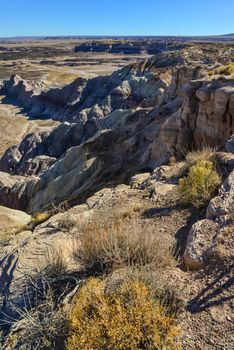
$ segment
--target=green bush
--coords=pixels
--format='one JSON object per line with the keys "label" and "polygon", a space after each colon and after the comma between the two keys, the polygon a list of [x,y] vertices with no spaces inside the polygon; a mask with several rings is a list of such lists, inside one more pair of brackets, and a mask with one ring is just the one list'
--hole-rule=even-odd
{"label": "green bush", "polygon": [[210,199],[214,196],[218,186],[220,185],[221,179],[215,168],[214,164],[210,161],[201,160],[191,167],[187,176],[179,180],[179,193],[182,203],[188,205],[192,205],[196,208],[199,208],[207,204]]}
{"label": "green bush", "polygon": [[170,350],[177,350],[181,349],[178,340],[180,335],[180,331],[176,324],[175,316],[168,314],[165,308],[154,296],[147,286],[142,282],[136,280],[129,283],[124,283],[112,293],[107,293],[105,287],[105,281],[92,278],[88,282],[80,291],[75,301],[69,318],[70,330],[70,334],[67,343],[67,350],[134,350],[138,349],[145,350],[161,350],[165,349]]}

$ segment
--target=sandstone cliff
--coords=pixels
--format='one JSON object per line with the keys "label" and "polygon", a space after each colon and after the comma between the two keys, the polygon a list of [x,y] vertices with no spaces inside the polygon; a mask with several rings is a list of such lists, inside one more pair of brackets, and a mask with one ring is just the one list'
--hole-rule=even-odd
{"label": "sandstone cliff", "polygon": [[[130,176],[145,169],[153,169],[169,160],[173,155],[179,159],[189,148],[209,145],[222,149],[226,141],[233,133],[234,103],[234,80],[230,77],[208,76],[207,71],[213,67],[219,65],[230,57],[230,52],[224,51],[211,54],[209,50],[202,50],[195,47],[178,51],[164,52],[141,63],[129,66],[108,76],[88,80],[78,79],[64,88],[41,91],[16,77],[4,82],[2,90],[9,96],[15,96],[16,100],[27,110],[29,116],[38,113],[52,116],[62,122],[57,128],[27,135],[20,144],[8,149],[0,161],[0,170],[6,172],[28,177],[16,181],[10,187],[2,181],[0,192],[0,203],[13,208],[22,209],[32,212],[43,210],[52,204],[58,204],[67,200],[80,202],[96,189],[112,182],[126,181]],[[33,174],[38,177],[30,178]]]}
{"label": "sandstone cliff", "polygon": [[[63,88],[47,90],[43,84],[34,84],[17,76],[3,82],[1,91],[5,96],[5,104],[9,98],[20,106],[30,119],[42,115],[59,120],[58,126],[48,127],[27,134],[20,143],[8,149],[0,160],[0,218],[1,222],[0,233],[0,317],[3,323],[4,338],[0,340],[4,350],[12,349],[33,348],[33,341],[47,334],[48,324],[53,324],[53,313],[73,307],[70,302],[90,273],[94,275],[101,272],[85,270],[75,261],[76,247],[81,245],[82,219],[93,227],[94,242],[101,232],[96,229],[96,218],[107,216],[108,222],[112,222],[115,214],[121,223],[126,222],[125,230],[129,241],[130,234],[139,222],[141,229],[138,239],[144,237],[144,229],[150,224],[151,234],[159,237],[160,247],[170,242],[170,254],[173,247],[173,260],[180,259],[171,266],[150,265],[148,260],[142,267],[150,270],[150,279],[154,269],[160,289],[167,281],[169,290],[169,299],[163,299],[174,305],[174,285],[184,305],[179,320],[183,333],[182,337],[183,349],[231,349],[233,341],[233,299],[234,165],[234,109],[234,80],[232,76],[222,76],[210,72],[232,58],[232,52],[224,49],[219,52],[189,47],[189,49],[164,52],[137,64],[131,65],[108,76],[91,79],[78,79]],[[178,194],[179,180],[189,172],[188,160],[185,156],[188,150],[202,148],[207,145],[216,148],[218,152],[208,149],[206,160],[213,161],[219,170],[221,185],[205,209],[196,211],[191,207],[182,206]],[[48,312],[48,307],[44,292],[49,289],[45,277],[47,273],[56,294],[52,312]],[[149,248],[153,257],[164,253],[150,241]],[[33,331],[29,344],[28,336],[31,323]],[[139,255],[144,258],[145,252],[144,248]],[[61,350],[61,338],[59,333],[59,347]],[[137,247],[141,247],[141,242],[137,240]],[[121,275],[123,270],[113,272]],[[197,160],[202,156],[198,151]],[[39,336],[34,326],[39,329]]]}

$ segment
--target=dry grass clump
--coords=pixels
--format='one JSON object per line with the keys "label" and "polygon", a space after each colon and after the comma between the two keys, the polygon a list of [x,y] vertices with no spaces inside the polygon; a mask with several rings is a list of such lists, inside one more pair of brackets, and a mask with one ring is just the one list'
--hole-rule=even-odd
{"label": "dry grass clump", "polygon": [[181,202],[186,205],[191,205],[195,207],[195,208],[199,208],[207,204],[210,199],[214,196],[216,191],[218,187],[221,183],[221,179],[212,162],[208,160],[198,160],[196,164],[191,167],[187,176],[180,179],[178,189],[180,197]]}
{"label": "dry grass clump", "polygon": [[214,155],[216,151],[217,150],[213,148],[208,146],[206,146],[199,150],[194,150],[190,152],[187,153],[185,159],[186,157],[186,165],[189,167],[195,164],[199,161],[206,161],[211,160]]}
{"label": "dry grass clump", "polygon": [[105,349],[114,350],[131,350],[140,349],[144,350],[149,349],[156,350],[161,349],[176,350],[181,349],[178,339],[180,335],[180,330],[176,325],[176,321],[175,317],[167,313],[166,309],[154,295],[154,294],[143,282],[135,280],[130,283],[124,283],[112,293],[105,293],[105,282],[98,279],[91,278],[82,288],[76,298],[69,318],[70,334],[67,343],[67,350],[88,350],[92,349],[101,350]]}
{"label": "dry grass clump", "polygon": [[91,221],[84,223],[80,229],[77,238],[77,246],[75,249],[75,257],[79,264],[85,269],[93,269],[102,272],[107,271],[126,266],[141,266],[152,265],[160,267],[163,266],[175,265],[175,261],[172,254],[171,241],[166,237],[157,231],[157,228],[151,223],[141,223],[134,220],[124,220],[116,218],[109,218],[104,216],[104,212],[93,217]]}
{"label": "dry grass clump", "polygon": [[67,316],[62,309],[59,309],[51,293],[47,292],[45,296],[44,301],[39,304],[37,304],[31,308],[22,308],[17,310],[20,320],[14,324],[14,329],[19,329],[19,331],[9,336],[3,343],[5,349],[33,349],[37,350],[46,349],[56,349],[58,344],[62,344],[68,331],[67,326]]}
{"label": "dry grass clump", "polygon": [[117,208],[113,209],[116,210],[115,216],[120,218],[127,219],[125,218],[130,218],[134,217],[135,214],[140,212],[143,208],[143,205],[142,205],[138,203],[133,203],[133,204]]}
{"label": "dry grass clump", "polygon": [[24,305],[22,306],[13,308],[14,313],[8,316],[9,322],[13,329],[18,329],[18,333],[14,333],[2,341],[6,348],[18,349],[56,349],[57,345],[63,343],[68,332],[67,323],[67,313],[63,310],[59,304],[59,300],[63,298],[67,291],[68,286],[63,284],[62,279],[66,276],[67,266],[62,256],[61,252],[50,249],[44,259],[44,268],[40,267],[33,272],[31,276],[27,275],[25,283],[25,290],[21,291],[23,295]]}
{"label": "dry grass clump", "polygon": [[64,257],[63,252],[61,249],[52,249],[52,248],[47,251],[42,263],[44,266],[41,270],[39,274],[39,275],[43,275],[44,278],[49,281],[49,280],[54,279],[58,279],[65,275],[68,269],[67,263]]}

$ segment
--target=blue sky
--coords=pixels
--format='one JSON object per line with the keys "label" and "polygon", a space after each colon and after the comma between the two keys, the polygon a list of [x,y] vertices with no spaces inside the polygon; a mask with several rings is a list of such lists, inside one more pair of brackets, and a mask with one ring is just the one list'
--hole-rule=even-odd
{"label": "blue sky", "polygon": [[38,35],[208,35],[234,33],[234,0],[115,0],[0,0],[0,37],[9,36]]}

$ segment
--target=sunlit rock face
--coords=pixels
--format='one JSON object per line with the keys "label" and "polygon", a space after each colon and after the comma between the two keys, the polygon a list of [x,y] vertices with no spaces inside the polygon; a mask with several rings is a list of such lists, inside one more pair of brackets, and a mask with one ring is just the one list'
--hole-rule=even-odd
{"label": "sunlit rock face", "polygon": [[124,68],[110,75],[88,79],[80,78],[60,89],[44,90],[16,76],[3,83],[2,90],[6,96],[13,96],[25,109],[29,116],[33,116],[36,112],[62,122],[55,128],[34,132],[25,136],[21,143],[8,149],[0,160],[0,170],[4,172],[22,177],[9,186],[1,185],[0,190],[0,203],[10,207],[34,212],[46,208],[53,203],[60,203],[67,200],[81,201],[87,196],[110,181],[126,181],[129,177],[142,170],[151,170],[167,161],[173,156],[180,158],[189,149],[193,147],[199,148],[205,145],[222,148],[233,133],[234,103],[234,80],[230,77],[207,76],[211,66],[229,59],[226,51],[212,53],[194,47],[186,49],[164,52],[143,61]]}

